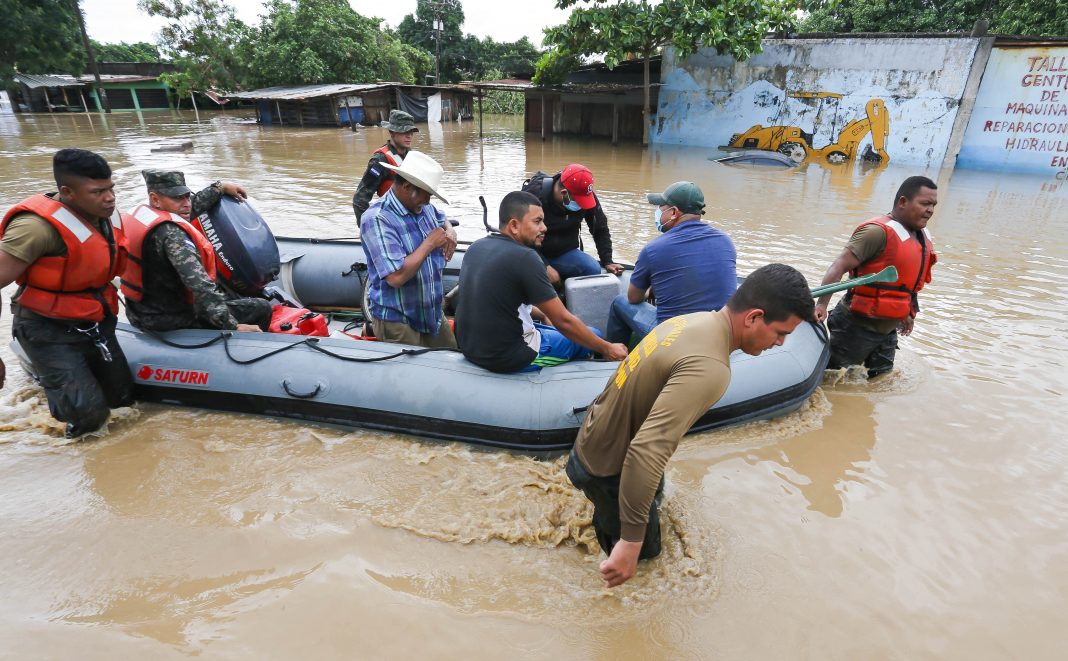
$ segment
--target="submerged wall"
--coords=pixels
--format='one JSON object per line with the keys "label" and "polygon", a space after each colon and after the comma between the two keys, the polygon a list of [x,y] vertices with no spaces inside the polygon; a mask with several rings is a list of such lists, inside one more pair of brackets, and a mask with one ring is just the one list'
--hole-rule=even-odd
{"label": "submerged wall", "polygon": [[707,48],[679,63],[670,51],[664,55],[661,90],[650,140],[657,143],[768,149],[788,153],[798,160],[853,161],[861,159],[938,168],[946,154],[980,38],[841,37],[832,39],[765,40],[763,52],[742,63]]}
{"label": "submerged wall", "polygon": [[998,45],[991,53],[956,163],[961,167],[1055,174],[1068,172],[1068,47],[1012,46]]}

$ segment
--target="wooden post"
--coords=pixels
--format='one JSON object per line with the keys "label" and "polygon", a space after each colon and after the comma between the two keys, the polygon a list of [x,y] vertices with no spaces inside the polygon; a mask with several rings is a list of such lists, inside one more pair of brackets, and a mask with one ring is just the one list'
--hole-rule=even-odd
{"label": "wooden post", "polygon": [[482,88],[478,88],[478,97],[479,119],[479,134],[480,140],[483,136],[483,99],[484,91]]}
{"label": "wooden post", "polygon": [[61,90],[64,101],[64,105],[66,106],[68,111],[69,111],[70,103],[68,97],[66,93],[66,88],[64,87],[59,89],[61,89]]}
{"label": "wooden post", "polygon": [[200,120],[197,106],[195,102],[195,91],[191,90],[191,100],[192,106],[194,110],[197,122],[199,123]]}
{"label": "wooden post", "polygon": [[349,96],[347,95],[344,97],[345,101],[345,106],[350,124],[350,128],[352,132],[356,132],[356,126],[354,118],[349,102]]}
{"label": "wooden post", "polygon": [[618,102],[613,102],[612,109],[612,145],[614,146],[618,144],[619,134],[619,106]]}
{"label": "wooden post", "polygon": [[79,92],[81,100],[83,104],[83,105],[84,110],[87,114],[89,111],[86,100],[84,94],[84,92],[79,87]]}
{"label": "wooden post", "polygon": [[302,128],[304,127],[303,116],[304,108],[303,101],[298,101],[297,112],[298,110],[298,122],[300,127]]}
{"label": "wooden post", "polygon": [[543,141],[546,140],[546,95],[543,91],[541,97],[541,138]]}
{"label": "wooden post", "polygon": [[283,126],[284,124],[280,108],[280,104],[278,100],[276,100],[276,111],[278,115],[278,122],[279,126]]}

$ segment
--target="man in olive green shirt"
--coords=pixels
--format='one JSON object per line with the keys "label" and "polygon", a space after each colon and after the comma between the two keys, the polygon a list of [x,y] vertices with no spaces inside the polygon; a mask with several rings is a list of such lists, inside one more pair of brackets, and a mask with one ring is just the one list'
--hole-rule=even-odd
{"label": "man in olive green shirt", "polygon": [[566,467],[567,476],[594,504],[593,524],[601,547],[609,557],[599,567],[608,588],[620,585],[635,575],[638,560],[655,557],[661,553],[658,506],[662,493],[665,467],[685,432],[725,393],[730,381],[730,352],[739,349],[753,356],[781,343],[804,320],[813,320],[814,304],[805,278],[792,267],[773,263],[751,273],[720,311],[695,313],[669,319],[654,328],[630,354],[589,409]]}

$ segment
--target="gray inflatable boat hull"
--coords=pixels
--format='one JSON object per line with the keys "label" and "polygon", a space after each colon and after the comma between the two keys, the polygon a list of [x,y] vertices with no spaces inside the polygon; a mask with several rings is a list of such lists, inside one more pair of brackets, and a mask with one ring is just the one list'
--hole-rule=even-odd
{"label": "gray inflatable boat hull", "polygon": [[[454,351],[438,351],[381,359],[415,347],[334,337],[315,338],[271,333],[223,333],[213,330],[183,330],[154,335],[120,322],[116,334],[133,372],[138,400],[290,418],[350,427],[374,429],[529,452],[565,450],[572,445],[587,407],[615,374],[618,362],[576,361],[536,372],[501,375],[479,368]],[[817,387],[828,358],[825,331],[815,324],[803,324],[780,346],[755,357],[738,352],[732,355],[732,383],[721,400],[695,423],[692,432],[782,415],[800,407]],[[351,304],[360,300],[359,278],[341,274],[363,255],[355,241],[330,242],[278,239],[283,265],[281,284],[290,286],[305,305]],[[455,278],[463,253],[457,251],[446,278]]]}

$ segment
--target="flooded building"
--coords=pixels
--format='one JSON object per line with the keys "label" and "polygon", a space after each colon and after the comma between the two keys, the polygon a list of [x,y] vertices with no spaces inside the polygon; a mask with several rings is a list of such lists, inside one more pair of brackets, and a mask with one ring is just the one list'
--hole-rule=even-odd
{"label": "flooded building", "polygon": [[235,92],[225,95],[230,99],[254,101],[256,108],[258,122],[265,125],[334,126],[376,125],[387,118],[391,109],[401,109],[413,115],[417,121],[454,121],[460,118],[471,118],[474,95],[471,90],[458,86],[424,86],[385,82],[362,84],[326,84],[270,87],[246,92]]}
{"label": "flooded building", "polygon": [[[37,75],[17,73],[14,77],[15,87],[12,100],[13,109],[17,112],[77,112],[104,111],[104,106],[97,93],[95,77],[89,73],[76,76],[65,74]],[[111,109],[117,111],[137,111],[174,108],[172,89],[158,78],[161,73],[174,69],[174,65],[163,63],[100,63],[100,86],[104,91]]]}

